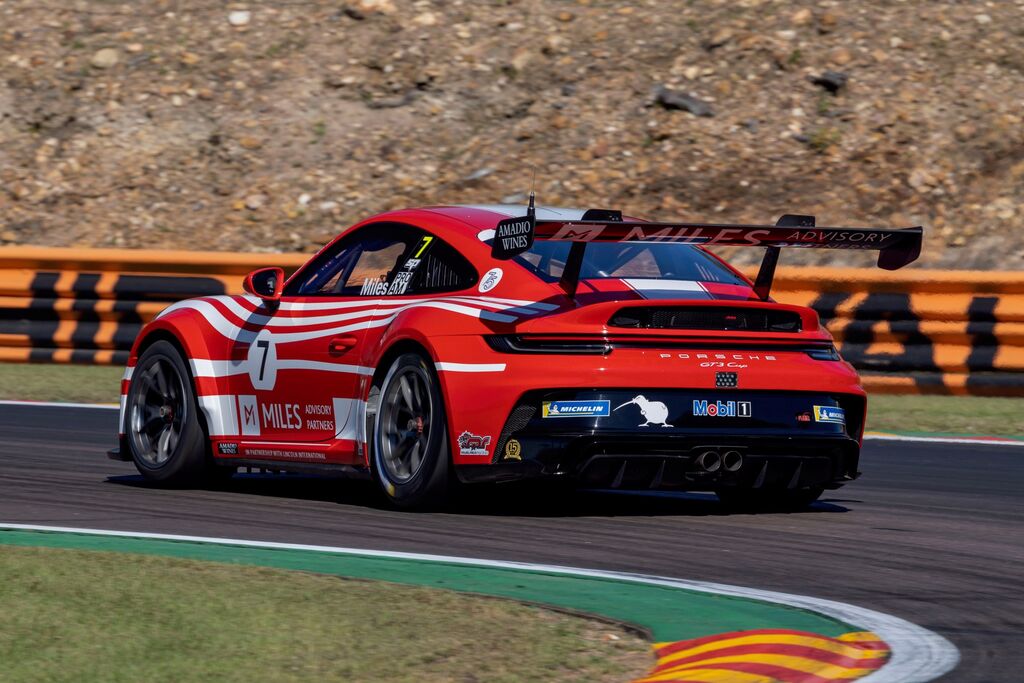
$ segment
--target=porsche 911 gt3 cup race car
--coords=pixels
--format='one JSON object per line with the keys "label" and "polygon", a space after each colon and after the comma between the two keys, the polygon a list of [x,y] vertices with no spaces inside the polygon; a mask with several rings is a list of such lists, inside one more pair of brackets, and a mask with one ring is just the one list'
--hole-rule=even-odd
{"label": "porsche 911 gt3 cup race car", "polygon": [[[593,488],[715,491],[725,502],[798,507],[856,477],[867,403],[856,372],[842,360],[814,310],[773,302],[770,290],[781,247],[878,249],[880,268],[897,269],[919,256],[922,231],[815,227],[812,216],[785,216],[775,225],[714,225],[636,221],[611,210],[535,209],[529,206],[444,206],[386,212],[347,229],[288,278],[280,267],[257,270],[245,278],[246,295],[205,297],[174,303],[144,328],[133,346],[122,386],[119,446],[109,456],[133,461],[145,479],[177,485],[229,476],[240,466],[372,477],[394,505],[437,505],[457,483],[549,478]],[[761,269],[753,282],[705,249],[710,244],[766,247]]]}

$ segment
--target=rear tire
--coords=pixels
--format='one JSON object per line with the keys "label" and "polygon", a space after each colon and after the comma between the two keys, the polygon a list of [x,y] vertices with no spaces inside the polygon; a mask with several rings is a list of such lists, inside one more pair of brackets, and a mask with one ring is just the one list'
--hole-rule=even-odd
{"label": "rear tire", "polygon": [[380,385],[370,442],[370,463],[375,478],[388,501],[397,507],[422,509],[439,507],[446,501],[452,482],[446,412],[438,380],[430,363],[419,353],[406,353],[395,359]]}
{"label": "rear tire", "polygon": [[184,486],[225,480],[234,470],[216,467],[207,456],[208,439],[200,419],[198,405],[188,368],[176,347],[168,341],[160,340],[149,346],[139,359],[133,371],[126,402],[125,430],[129,450],[136,468],[146,480],[169,486]]}
{"label": "rear tire", "polygon": [[721,503],[732,510],[753,512],[764,511],[799,511],[805,509],[817,500],[824,491],[823,487],[808,487],[794,490],[782,489],[720,489],[715,492]]}

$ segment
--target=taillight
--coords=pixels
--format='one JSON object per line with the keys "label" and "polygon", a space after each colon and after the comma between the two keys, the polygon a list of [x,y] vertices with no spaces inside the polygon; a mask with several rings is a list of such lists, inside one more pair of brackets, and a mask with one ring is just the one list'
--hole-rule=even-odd
{"label": "taillight", "polygon": [[805,351],[809,357],[816,360],[827,361],[838,361],[842,359],[834,345],[827,347],[805,349]]}

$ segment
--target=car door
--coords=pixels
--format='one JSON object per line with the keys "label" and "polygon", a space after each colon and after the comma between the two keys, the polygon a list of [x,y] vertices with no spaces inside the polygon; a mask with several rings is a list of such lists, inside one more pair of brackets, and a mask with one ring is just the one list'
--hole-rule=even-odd
{"label": "car door", "polygon": [[374,370],[367,363],[383,322],[377,312],[382,298],[399,294],[408,286],[404,265],[421,240],[421,232],[407,226],[381,225],[364,227],[319,254],[290,281],[278,306],[268,314],[247,351],[253,394],[239,397],[239,415],[243,436],[281,444],[341,440],[355,441],[359,438],[365,413],[364,388]]}

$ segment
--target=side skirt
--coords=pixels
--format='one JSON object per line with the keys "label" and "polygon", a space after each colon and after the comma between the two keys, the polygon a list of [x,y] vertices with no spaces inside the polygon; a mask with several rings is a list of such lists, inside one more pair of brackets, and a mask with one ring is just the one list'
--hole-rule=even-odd
{"label": "side skirt", "polygon": [[231,467],[252,468],[273,472],[292,472],[350,479],[370,479],[370,474],[367,468],[335,463],[311,463],[276,460],[265,460],[241,458],[230,458],[214,457],[215,464]]}

